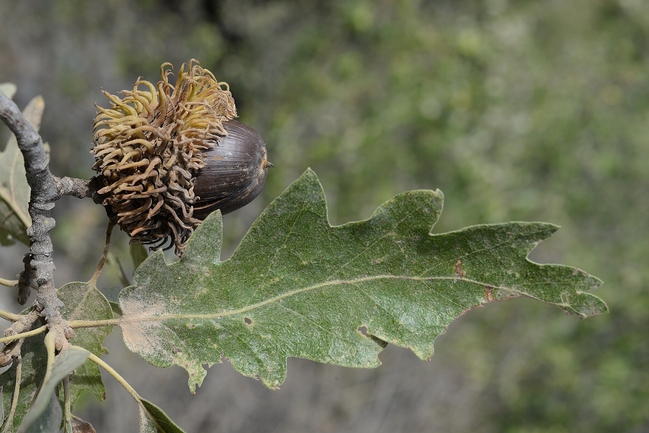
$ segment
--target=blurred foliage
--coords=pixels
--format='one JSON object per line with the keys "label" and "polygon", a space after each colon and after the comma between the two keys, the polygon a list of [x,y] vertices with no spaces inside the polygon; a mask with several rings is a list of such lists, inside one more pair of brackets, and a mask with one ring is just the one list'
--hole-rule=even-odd
{"label": "blurred foliage", "polygon": [[[470,224],[516,220],[544,220],[564,227],[533,254],[534,259],[576,265],[603,278],[606,284],[597,294],[609,302],[611,314],[583,322],[559,316],[553,308],[518,302],[470,313],[457,326],[463,330],[441,344],[474,392],[469,405],[456,404],[435,416],[472,418],[472,430],[485,432],[642,431],[649,429],[649,295],[646,291],[649,224],[649,3],[643,0],[455,0],[305,0],[298,2],[275,0],[157,0],[86,2],[75,0],[0,2],[0,80],[18,83],[18,102],[42,92],[48,104],[41,132],[51,144],[56,173],[89,177],[92,103],[101,100],[100,86],[111,92],[130,87],[139,74],[153,81],[163,60],[177,65],[193,57],[231,85],[242,118],[265,136],[274,165],[262,198],[225,221],[232,245],[262,208],[309,165],[319,174],[330,204],[332,224],[368,217],[376,206],[398,192],[415,188],[440,188],[446,195],[446,209],[435,231],[456,229]],[[100,210],[70,201],[68,217],[60,217],[58,245],[78,260],[99,252],[87,236],[101,237]],[[399,407],[414,432],[415,407],[436,409],[419,400]],[[96,234],[77,234],[81,226]],[[325,431],[342,431],[340,424]]]}

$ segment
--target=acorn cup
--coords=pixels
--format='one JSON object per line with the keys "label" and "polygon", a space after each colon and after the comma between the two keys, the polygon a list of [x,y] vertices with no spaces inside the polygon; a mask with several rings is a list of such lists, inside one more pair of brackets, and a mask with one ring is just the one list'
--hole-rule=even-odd
{"label": "acorn cup", "polygon": [[262,190],[270,163],[267,159],[266,145],[258,133],[245,124],[232,120],[236,115],[235,104],[227,84],[216,80],[213,74],[193,60],[180,67],[175,85],[170,84],[171,65],[166,63],[161,66],[161,80],[155,85],[139,78],[131,91],[121,91],[122,98],[102,91],[111,102],[110,108],[97,107],[99,111],[94,124],[94,170],[99,173],[91,183],[96,192],[95,200],[106,208],[109,217],[135,240],[154,249],[175,247],[176,255],[181,256],[186,243],[194,230],[206,216],[219,208],[225,215],[251,202]]}

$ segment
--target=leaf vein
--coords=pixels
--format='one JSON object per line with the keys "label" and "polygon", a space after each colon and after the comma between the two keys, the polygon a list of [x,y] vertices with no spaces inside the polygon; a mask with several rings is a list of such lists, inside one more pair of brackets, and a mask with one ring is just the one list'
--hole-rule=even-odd
{"label": "leaf vein", "polygon": [[[359,284],[352,284],[360,291],[368,297],[376,306],[380,308],[397,323],[401,324],[401,325],[405,326],[395,315],[393,311],[390,310],[375,299],[368,293],[364,290],[362,288]],[[410,330],[412,330],[410,328],[406,327]]]}
{"label": "leaf vein", "polygon": [[321,329],[324,333],[332,335],[350,343],[353,345],[356,343],[347,337],[343,335],[335,335],[332,331],[325,328],[320,324],[315,321],[302,313],[295,310],[289,307],[282,303],[277,303],[287,310],[301,317],[312,324]]}
{"label": "leaf vein", "polygon": [[[355,256],[347,261],[338,269],[332,275],[339,274],[342,270],[344,268],[351,264],[351,263],[364,254],[377,244],[389,236],[394,234],[397,228],[413,214],[417,213],[425,205],[421,204],[423,205],[419,207],[405,215],[402,219],[396,222],[389,231],[384,234],[384,235],[377,239],[360,252]],[[372,219],[362,222],[367,223]]]}
{"label": "leaf vein", "polygon": [[[284,237],[284,242],[280,247],[276,249],[273,255],[273,258],[269,261],[268,272],[271,273],[276,266],[278,255],[280,250],[286,248],[288,241],[293,233],[296,225],[300,219],[303,213],[304,213],[305,207],[302,207],[291,225],[288,230],[288,231]],[[260,285],[259,291],[263,291],[267,286],[265,281]]]}

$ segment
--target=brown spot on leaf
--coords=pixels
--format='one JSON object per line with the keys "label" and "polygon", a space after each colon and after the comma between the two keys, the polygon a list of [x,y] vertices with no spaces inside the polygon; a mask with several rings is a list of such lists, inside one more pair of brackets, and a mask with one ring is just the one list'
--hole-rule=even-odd
{"label": "brown spot on leaf", "polygon": [[463,278],[465,277],[465,273],[463,269],[463,264],[461,260],[457,260],[454,266],[454,270],[455,274],[458,278]]}
{"label": "brown spot on leaf", "polygon": [[253,324],[253,320],[252,319],[248,317],[244,317],[244,323],[245,321],[246,325],[251,326]]}
{"label": "brown spot on leaf", "polygon": [[495,301],[494,293],[494,288],[489,286],[485,286],[484,288],[485,294],[485,298],[487,302],[491,302]]}

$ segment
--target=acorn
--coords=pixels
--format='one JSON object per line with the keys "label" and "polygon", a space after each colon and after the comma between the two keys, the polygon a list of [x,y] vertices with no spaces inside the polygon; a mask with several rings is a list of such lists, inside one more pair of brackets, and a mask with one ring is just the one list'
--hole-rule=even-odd
{"label": "acorn", "polygon": [[161,80],[155,85],[139,78],[131,91],[121,91],[121,97],[102,91],[112,103],[108,109],[97,106],[99,111],[94,123],[94,146],[91,152],[96,156],[93,169],[99,173],[91,182],[96,191],[95,200],[104,205],[110,218],[134,239],[154,249],[175,247],[176,254],[180,256],[191,234],[206,216],[219,208],[225,215],[251,202],[262,190],[270,164],[267,159],[266,145],[260,135],[252,128],[234,120],[236,108],[227,83],[218,82],[212,73],[193,60],[180,67],[175,85],[170,84],[171,65],[166,63],[161,66]]}
{"label": "acorn", "polygon": [[217,145],[203,152],[205,166],[198,171],[194,185],[194,193],[199,197],[194,207],[194,217],[203,220],[213,211],[220,209],[222,214],[226,214],[242,207],[251,202],[262,191],[267,175],[267,169],[273,166],[267,159],[267,151],[266,146],[260,134],[248,125],[234,120],[222,123],[227,135],[220,138]]}

